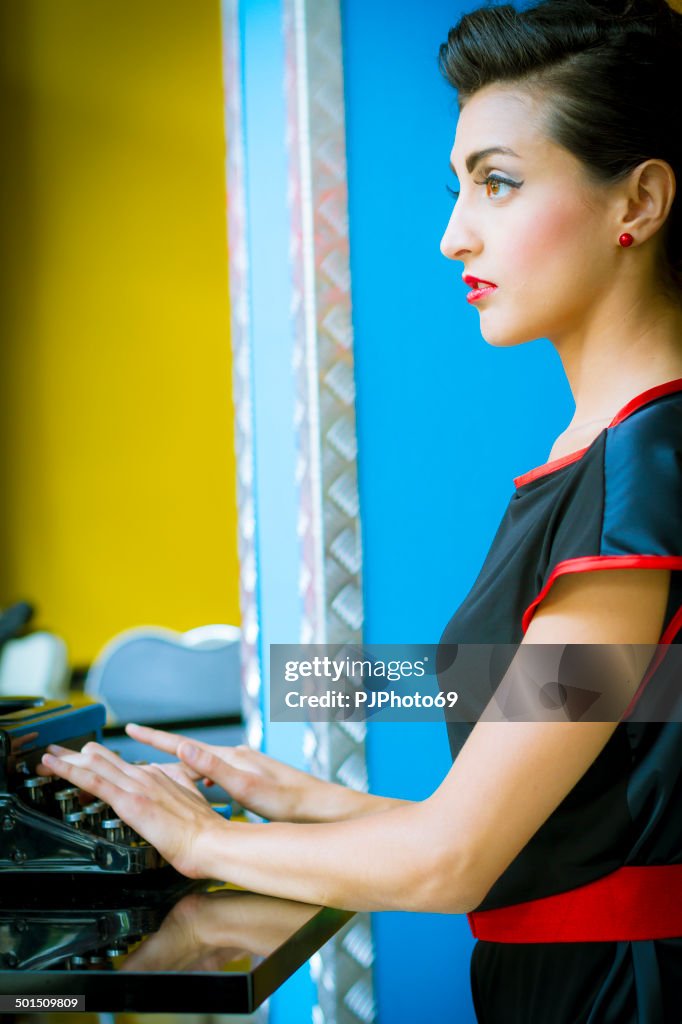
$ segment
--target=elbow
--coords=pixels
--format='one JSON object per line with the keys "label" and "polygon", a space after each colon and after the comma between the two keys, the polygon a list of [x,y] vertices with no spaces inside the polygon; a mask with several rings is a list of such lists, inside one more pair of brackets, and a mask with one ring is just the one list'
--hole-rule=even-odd
{"label": "elbow", "polygon": [[475,910],[481,903],[490,887],[481,876],[480,859],[476,858],[471,850],[460,844],[445,843],[439,850],[437,843],[428,857],[423,860],[412,880],[412,895],[408,909],[421,912],[451,914],[464,914]]}

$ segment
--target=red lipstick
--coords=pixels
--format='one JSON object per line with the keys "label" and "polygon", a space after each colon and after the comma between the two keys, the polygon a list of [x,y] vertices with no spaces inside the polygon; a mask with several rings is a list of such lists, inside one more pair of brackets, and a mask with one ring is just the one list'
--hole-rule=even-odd
{"label": "red lipstick", "polygon": [[490,295],[497,289],[497,285],[492,282],[479,278],[469,274],[465,274],[462,279],[468,285],[473,289],[467,294],[466,298],[469,303],[475,303],[486,296]]}

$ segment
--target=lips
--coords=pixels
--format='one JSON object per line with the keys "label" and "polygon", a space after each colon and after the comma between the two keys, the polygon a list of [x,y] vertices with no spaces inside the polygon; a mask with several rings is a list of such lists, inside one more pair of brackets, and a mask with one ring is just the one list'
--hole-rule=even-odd
{"label": "lips", "polygon": [[471,290],[466,297],[468,302],[473,303],[484,297],[492,294],[498,287],[495,283],[482,279],[470,274],[465,274],[463,278],[464,283],[470,286]]}

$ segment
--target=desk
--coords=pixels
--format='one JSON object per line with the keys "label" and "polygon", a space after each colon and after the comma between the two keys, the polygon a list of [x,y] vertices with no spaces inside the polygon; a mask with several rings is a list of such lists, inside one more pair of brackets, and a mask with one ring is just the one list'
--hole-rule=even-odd
{"label": "desk", "polygon": [[86,1012],[251,1013],[354,915],[349,912],[317,907],[236,890],[216,882],[189,882],[168,868],[154,873],[154,880],[129,881],[56,875],[48,886],[43,878],[0,877],[0,993],[4,995],[84,995]]}

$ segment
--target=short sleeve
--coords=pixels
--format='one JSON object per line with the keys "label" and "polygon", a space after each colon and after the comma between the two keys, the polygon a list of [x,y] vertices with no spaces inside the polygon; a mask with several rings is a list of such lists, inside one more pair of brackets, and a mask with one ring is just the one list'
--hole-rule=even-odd
{"label": "short sleeve", "polygon": [[669,569],[675,574],[666,621],[666,635],[674,617],[680,620],[679,597],[682,587],[682,399],[678,393],[644,408],[617,425],[605,430],[572,474],[557,508],[547,546],[544,570],[537,595],[522,615],[524,634],[537,608],[547,595],[556,579],[562,575],[596,570],[638,568]]}
{"label": "short sleeve", "polygon": [[606,433],[604,461],[604,503],[600,550],[602,556],[640,555],[678,558],[682,569],[682,403],[678,400],[649,407]]}

